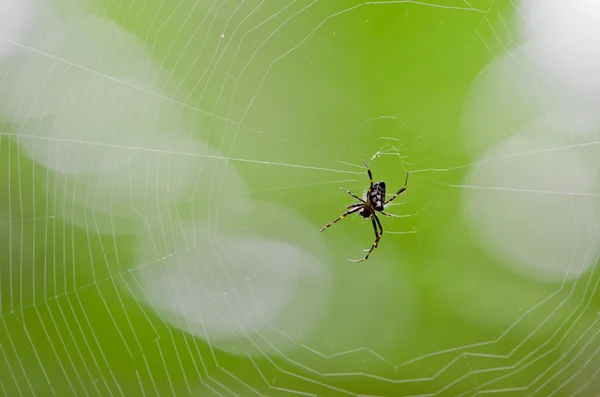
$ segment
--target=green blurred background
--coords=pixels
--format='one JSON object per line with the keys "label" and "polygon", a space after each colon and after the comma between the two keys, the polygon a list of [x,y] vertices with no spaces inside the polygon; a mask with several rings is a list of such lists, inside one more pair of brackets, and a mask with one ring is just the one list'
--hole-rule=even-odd
{"label": "green blurred background", "polygon": [[[592,395],[600,362],[596,356],[597,302],[594,271],[570,282],[534,281],[505,268],[503,260],[482,248],[464,220],[463,196],[471,190],[462,182],[483,151],[471,153],[461,124],[469,89],[485,66],[511,44],[515,4],[509,1],[367,2],[337,1],[195,1],[120,0],[89,3],[84,12],[65,2],[56,5],[67,19],[91,13],[113,21],[144,43],[147,53],[162,69],[159,99],[175,113],[160,128],[199,139],[221,154],[209,159],[238,173],[245,185],[238,193],[256,206],[237,206],[235,196],[220,192],[223,167],[172,208],[118,207],[119,215],[99,214],[71,205],[67,198],[72,188],[24,154],[13,138],[20,128],[8,119],[3,123],[0,144],[0,254],[1,286],[0,365],[1,394],[9,396],[279,395],[457,396],[491,392],[510,395]],[[136,294],[138,267],[160,267],[160,256],[141,260],[139,241],[150,238],[177,246],[180,220],[199,216],[216,232],[229,228],[238,236],[275,239],[304,248],[327,271],[328,301],[314,304],[315,312],[322,311],[318,324],[280,350],[263,351],[274,334],[250,337],[256,342],[232,354],[230,342],[212,342],[176,326]],[[376,180],[386,180],[389,192],[402,186],[407,171],[412,172],[407,191],[389,211],[407,218],[382,218],[386,234],[368,262],[353,264],[345,260],[358,258],[373,239],[370,221],[349,217],[322,234],[317,231],[353,201],[338,186],[362,193],[369,183],[360,160],[368,160]],[[109,42],[97,41],[97,52],[109,54]],[[167,151],[173,162],[188,155]],[[99,232],[100,223],[116,233]],[[101,75],[108,81],[120,76]]]}

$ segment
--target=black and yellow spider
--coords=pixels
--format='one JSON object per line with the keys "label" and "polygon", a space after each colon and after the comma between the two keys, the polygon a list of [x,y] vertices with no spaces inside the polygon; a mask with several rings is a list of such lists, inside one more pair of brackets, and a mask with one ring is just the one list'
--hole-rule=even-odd
{"label": "black and yellow spider", "polygon": [[392,201],[406,190],[409,175],[407,172],[405,183],[403,187],[387,201],[385,201],[386,189],[385,182],[381,181],[374,184],[371,171],[365,161],[363,160],[365,166],[370,180],[370,184],[364,200],[345,188],[339,187],[361,203],[350,204],[347,208],[349,210],[328,224],[319,231],[321,232],[328,228],[340,220],[349,215],[358,211],[359,215],[365,218],[371,218],[376,237],[374,242],[364,258],[357,260],[347,259],[352,262],[361,262],[367,260],[372,251],[376,248],[383,234],[383,228],[379,219],[376,213],[378,212],[386,216],[394,216],[383,211],[386,205]]}

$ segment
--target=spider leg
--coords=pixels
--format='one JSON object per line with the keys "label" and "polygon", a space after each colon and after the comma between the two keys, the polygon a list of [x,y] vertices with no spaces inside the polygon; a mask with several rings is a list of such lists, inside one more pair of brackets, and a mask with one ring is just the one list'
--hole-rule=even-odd
{"label": "spider leg", "polygon": [[339,188],[346,192],[353,197],[358,200],[362,203],[364,204],[365,202],[364,200],[348,190],[342,187]]}
{"label": "spider leg", "polygon": [[353,203],[346,207],[348,209],[352,208],[361,207],[365,205],[362,203]]}
{"label": "spider leg", "polygon": [[365,161],[363,160],[362,160],[367,170],[368,175],[370,180],[370,187],[374,186],[373,185],[373,180],[372,173],[369,167]]}
{"label": "spider leg", "polygon": [[330,227],[334,224],[348,215],[358,211],[362,208],[362,204],[359,208],[357,205],[357,207],[350,209],[343,214],[339,217],[334,220],[322,228],[320,231],[321,232]]}
{"label": "spider leg", "polygon": [[379,219],[375,213],[373,213],[373,217],[376,221],[380,229],[380,237],[383,233],[383,228]]}
{"label": "spider leg", "polygon": [[390,217],[403,218],[407,216],[408,215],[401,216],[403,215],[400,215],[390,214],[383,211],[380,211],[378,212],[386,216]]}
{"label": "spider leg", "polygon": [[[358,260],[354,260],[348,259],[351,263],[352,262],[356,263],[366,261],[371,253],[375,248],[377,248],[379,242],[383,234],[383,229],[381,224],[376,214],[373,214],[371,218],[376,237],[374,242],[364,258]],[[379,231],[377,227],[377,226],[379,226]]]}
{"label": "spider leg", "polygon": [[409,174],[407,173],[404,187],[402,188],[388,200],[383,204],[386,205],[392,201],[405,191],[407,187],[407,185]]}

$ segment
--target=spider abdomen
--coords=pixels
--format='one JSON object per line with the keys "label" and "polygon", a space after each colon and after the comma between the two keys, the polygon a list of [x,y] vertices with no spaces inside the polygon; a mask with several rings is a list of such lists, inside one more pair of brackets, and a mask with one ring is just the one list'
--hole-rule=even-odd
{"label": "spider abdomen", "polygon": [[385,198],[386,192],[386,186],[384,181],[375,183],[369,192],[369,198],[368,196],[369,201],[376,211],[383,211],[384,207]]}

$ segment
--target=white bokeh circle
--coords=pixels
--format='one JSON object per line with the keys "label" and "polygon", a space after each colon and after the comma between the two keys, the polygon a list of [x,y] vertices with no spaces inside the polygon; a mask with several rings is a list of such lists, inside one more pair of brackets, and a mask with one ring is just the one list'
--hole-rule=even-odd
{"label": "white bokeh circle", "polygon": [[600,3],[595,0],[529,0],[520,2],[519,11],[521,18],[522,34],[524,41],[531,43],[532,57],[541,69],[549,76],[558,80],[581,93],[588,94],[595,96],[600,94],[600,47],[598,43],[600,39]]}
{"label": "white bokeh circle", "polygon": [[[147,263],[132,274],[137,281],[128,283],[136,298],[144,302],[172,325],[208,341],[213,345],[234,354],[255,354],[262,355],[296,348],[303,335],[308,337],[327,307],[327,297],[329,293],[329,274],[316,257],[299,246],[270,238],[248,237],[237,234],[232,229],[209,233],[208,225],[204,220],[177,225],[177,239],[173,244],[168,255],[148,261],[158,249],[152,238],[140,242],[138,262]],[[160,234],[159,225],[155,224],[152,228],[153,232]],[[281,335],[288,335],[289,340]]]}
{"label": "white bokeh circle", "polygon": [[596,216],[600,208],[596,200],[591,199],[596,194],[599,169],[596,159],[599,151],[594,147],[577,143],[570,146],[564,142],[581,142],[581,135],[574,136],[571,132],[571,117],[564,115],[532,122],[503,142],[488,150],[473,166],[464,183],[472,188],[464,190],[465,215],[473,233],[488,250],[501,255],[504,264],[520,274],[545,281],[555,281],[575,277],[585,271],[596,261],[600,242],[589,232],[599,222]]}

